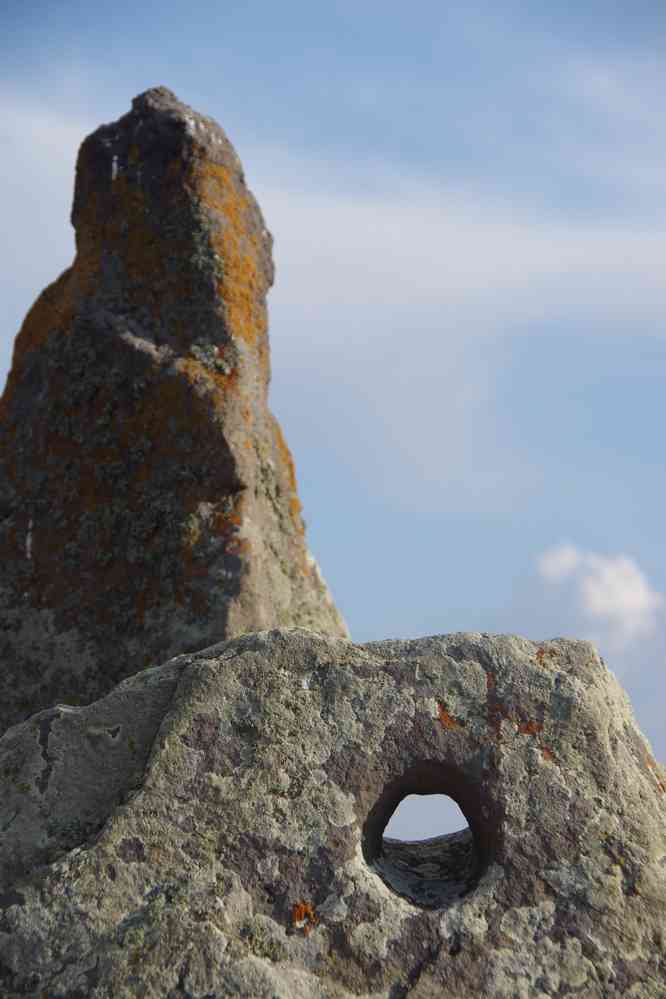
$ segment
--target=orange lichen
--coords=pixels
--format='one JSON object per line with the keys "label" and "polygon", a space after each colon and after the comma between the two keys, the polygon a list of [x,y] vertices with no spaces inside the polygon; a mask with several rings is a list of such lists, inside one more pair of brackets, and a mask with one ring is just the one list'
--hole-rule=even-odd
{"label": "orange lichen", "polygon": [[[510,709],[500,701],[496,692],[497,682],[495,675],[486,671],[487,705],[487,722],[496,739],[500,741],[502,734],[501,728],[503,720],[511,723],[519,734],[533,736],[539,735],[543,730],[543,723],[525,718],[520,709]],[[539,658],[539,653],[545,650],[539,649],[536,657]]]}
{"label": "orange lichen", "polygon": [[494,696],[495,682],[493,682],[489,689],[489,694],[493,693],[493,697],[489,697],[488,708],[488,723],[493,732],[496,739],[500,740],[502,735],[501,730],[502,720],[511,720],[510,713],[504,705]]}
{"label": "orange lichen", "polygon": [[32,352],[41,348],[51,336],[68,334],[79,303],[94,287],[99,271],[99,257],[90,258],[79,252],[72,266],[62,273],[59,278],[42,292],[28,312],[14,343],[12,363],[6,387],[0,403],[0,423],[8,422],[12,399],[22,378],[24,359]]}
{"label": "orange lichen", "polygon": [[318,919],[311,903],[302,901],[293,904],[292,909],[292,926],[296,929],[301,929],[306,937],[318,923]]}
{"label": "orange lichen", "polygon": [[275,418],[271,418],[275,448],[277,452],[278,465],[286,471],[290,495],[288,503],[293,524],[298,534],[304,534],[305,529],[302,518],[302,505],[298,496],[296,476],[294,461],[279,424]]}
{"label": "orange lichen", "polygon": [[539,733],[543,730],[543,725],[533,721],[528,721],[524,722],[519,722],[517,727],[519,733],[529,735],[535,735]]}
{"label": "orange lichen", "polygon": [[290,497],[289,506],[292,517],[296,523],[299,532],[303,533],[304,529],[301,517],[302,511],[302,505],[300,500],[296,494],[294,494]]}
{"label": "orange lichen", "polygon": [[[96,585],[89,590],[90,603],[101,622],[107,605],[99,601],[99,594],[133,581],[135,619],[142,625],[148,611],[163,600],[164,581],[149,568],[129,562],[116,536],[116,525],[102,516],[116,500],[115,478],[98,475],[99,469],[119,466],[127,476],[125,494],[128,511],[140,510],[145,500],[145,492],[158,470],[169,462],[196,463],[198,454],[207,462],[213,458],[210,441],[211,399],[219,392],[213,375],[197,361],[187,359],[177,363],[178,371],[165,371],[148,364],[142,374],[145,383],[138,400],[102,383],[79,416],[88,425],[95,428],[102,417],[111,413],[116,436],[111,444],[96,445],[96,434],[91,434],[87,448],[52,426],[47,432],[39,450],[64,467],[75,462],[77,466],[76,488],[72,491],[64,478],[53,482],[53,508],[66,511],[66,523],[56,528],[43,519],[33,529],[32,586],[37,600],[48,606],[52,600],[58,601],[58,586],[69,585],[76,589],[81,572],[95,571]],[[180,602],[187,602],[198,617],[204,614],[204,597],[197,590],[198,581],[208,575],[207,559],[202,558],[203,541],[216,527],[239,555],[244,546],[233,541],[241,519],[236,509],[224,525],[224,513],[204,529],[196,514],[200,501],[210,495],[209,488],[224,495],[229,489],[228,465],[223,463],[219,482],[209,478],[205,487],[195,478],[183,481],[173,514],[182,526],[180,560],[182,571],[172,581]],[[63,556],[64,541],[76,542],[81,520],[96,524],[95,549],[89,555],[79,549],[78,562],[70,567]],[[9,540],[12,550],[2,555],[17,560],[27,532],[28,510],[24,522]],[[127,454],[142,440],[149,442],[148,459],[127,465]],[[159,551],[162,541],[159,526],[152,536],[142,541],[144,552]],[[49,388],[57,399],[65,375],[55,371]],[[165,419],[169,421],[170,433],[164,434]],[[179,440],[196,442],[179,446]]]}
{"label": "orange lichen", "polygon": [[443,727],[454,730],[462,728],[464,726],[464,722],[458,720],[450,714],[442,702],[438,702],[437,706],[439,719]]}
{"label": "orange lichen", "polygon": [[557,649],[548,648],[544,646],[540,646],[536,652],[536,659],[539,665],[544,665],[544,660],[546,657],[553,658],[557,656]]}
{"label": "orange lichen", "polygon": [[[543,731],[544,725],[535,721],[519,721],[517,724],[517,730],[520,734],[532,736],[539,736]],[[544,759],[550,762],[556,762],[555,756],[551,749],[546,746],[537,738],[537,743],[538,747],[541,752]]]}
{"label": "orange lichen", "polygon": [[657,789],[662,793],[666,793],[666,781],[662,778],[660,769],[658,764],[652,755],[645,750],[644,753],[644,762],[655,778],[656,780]]}
{"label": "orange lichen", "polygon": [[281,462],[287,470],[290,488],[296,493],[297,485],[295,467],[293,457],[284,437],[282,430],[277,420],[273,419],[274,438],[276,446]]}
{"label": "orange lichen", "polygon": [[16,370],[17,363],[27,352],[40,348],[52,331],[66,329],[70,322],[74,307],[71,291],[72,281],[72,268],[68,268],[58,279],[47,287],[39,296],[28,312],[15,340],[10,378]]}
{"label": "orange lichen", "polygon": [[205,158],[194,158],[190,172],[191,182],[202,203],[212,214],[213,224],[210,233],[210,245],[220,260],[221,274],[218,284],[218,292],[224,305],[226,322],[230,332],[256,350],[259,362],[266,371],[268,366],[267,321],[264,298],[267,287],[259,263],[260,249],[254,221],[251,216],[252,207],[247,193],[241,181],[228,167],[214,163]]}

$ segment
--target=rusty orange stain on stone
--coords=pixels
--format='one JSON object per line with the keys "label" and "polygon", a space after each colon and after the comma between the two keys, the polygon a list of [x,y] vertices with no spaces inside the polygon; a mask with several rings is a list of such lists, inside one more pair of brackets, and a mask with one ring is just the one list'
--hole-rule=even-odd
{"label": "rusty orange stain on stone", "polygon": [[552,658],[557,656],[557,650],[553,649],[549,649],[542,645],[537,649],[536,654],[536,660],[540,665],[544,665],[544,659],[547,657]]}
{"label": "rusty orange stain on stone", "polygon": [[666,793],[666,781],[661,778],[659,767],[655,759],[646,750],[645,755],[645,762],[648,768],[655,776],[658,790],[662,793]]}
{"label": "rusty orange stain on stone", "polygon": [[531,735],[535,735],[543,731],[543,725],[533,721],[528,721],[526,722],[518,723],[518,731],[522,734]]}
{"label": "rusty orange stain on stone", "polygon": [[[488,706],[488,724],[492,729],[497,739],[501,739],[501,726],[502,720],[511,720],[510,714],[504,705],[493,697]],[[489,688],[489,695],[494,691],[495,683],[493,678],[493,682]]]}
{"label": "rusty orange stain on stone", "polygon": [[445,728],[452,729],[458,729],[462,727],[464,723],[454,718],[448,711],[442,702],[438,702],[438,714],[440,722]]}
{"label": "rusty orange stain on stone", "polygon": [[213,227],[210,236],[212,248],[223,262],[217,289],[224,306],[230,332],[257,350],[260,363],[264,368],[267,364],[267,346],[266,342],[267,320],[261,296],[267,290],[260,263],[261,252],[257,236],[247,222],[252,210],[250,200],[240,180],[229,167],[212,162],[207,157],[206,150],[202,148],[193,162],[189,179],[206,207],[216,215],[222,224]]}
{"label": "rusty orange stain on stone", "polygon": [[298,929],[302,929],[306,937],[318,923],[318,919],[311,903],[302,901],[293,904],[292,909],[292,926]]}
{"label": "rusty orange stain on stone", "polygon": [[281,427],[273,417],[272,421],[276,448],[281,461],[287,469],[290,488],[295,492],[297,487],[295,468],[293,457],[284,437]]}

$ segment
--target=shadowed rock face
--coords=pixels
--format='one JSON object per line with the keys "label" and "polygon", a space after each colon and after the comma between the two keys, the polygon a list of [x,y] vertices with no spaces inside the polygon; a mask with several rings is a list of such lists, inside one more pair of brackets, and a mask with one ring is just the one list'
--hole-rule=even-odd
{"label": "shadowed rock face", "polygon": [[0,730],[57,701],[80,705],[99,697],[124,677],[164,658],[251,630],[297,625],[336,635],[348,634],[306,545],[291,455],[267,406],[269,375],[266,294],[273,280],[270,237],[233,148],[219,126],[180,103],[170,91],[159,87],[136,98],[130,113],[86,138],[79,153],[72,218],[78,247],[74,264],[36,300],[16,340],[12,367],[0,407]]}
{"label": "shadowed rock face", "polygon": [[[175,998],[240,996],[249,999],[421,999],[487,996],[496,999],[559,997],[663,999],[666,985],[666,776],[636,726],[625,695],[589,643],[557,640],[540,645],[518,637],[465,634],[363,645],[296,630],[246,635],[139,673],[87,708],[53,708],[10,730],[0,744],[0,995]],[[382,837],[391,813],[408,794],[433,792],[454,797],[469,821],[468,831],[412,845]]]}

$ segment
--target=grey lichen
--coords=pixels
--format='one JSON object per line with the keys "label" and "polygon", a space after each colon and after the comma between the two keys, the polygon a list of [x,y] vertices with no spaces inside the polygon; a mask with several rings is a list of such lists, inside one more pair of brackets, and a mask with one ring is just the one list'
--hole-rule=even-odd
{"label": "grey lichen", "polygon": [[[34,726],[19,726],[0,741],[0,826],[5,864],[0,893],[22,898],[0,925],[0,983],[18,994],[27,987],[67,991],[100,957],[101,978],[87,989],[92,999],[121,995],[129,980],[136,995],[166,996],[179,980],[191,995],[302,996],[334,999],[487,995],[493,999],[577,995],[598,999],[662,999],[665,978],[666,810],[662,768],[651,759],[620,688],[589,643],[559,640],[541,644],[512,636],[464,634],[359,645],[295,630],[251,634],[189,654],[127,680],[102,702],[51,717],[48,747],[53,767],[43,794],[20,794],[13,785],[44,765]],[[466,833],[418,844],[400,844],[382,836],[390,814],[404,795],[445,792],[459,802],[470,824]],[[49,958],[28,962],[43,926],[50,926],[49,947],[70,949],[66,969]],[[121,723],[124,736],[82,740],[84,732],[113,733]],[[56,808],[60,817],[44,827],[43,816]],[[85,927],[80,938],[71,937],[73,921]],[[93,808],[91,789],[103,791]],[[109,797],[109,774],[117,781]]]}

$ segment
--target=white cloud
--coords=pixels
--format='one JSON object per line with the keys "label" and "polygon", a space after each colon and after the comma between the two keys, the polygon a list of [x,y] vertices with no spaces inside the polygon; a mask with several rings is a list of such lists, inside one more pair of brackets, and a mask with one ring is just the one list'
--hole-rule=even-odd
{"label": "white cloud", "polygon": [[563,544],[545,551],[538,559],[538,569],[543,578],[549,582],[560,582],[572,574],[581,561],[581,554],[572,544]]}
{"label": "white cloud", "polygon": [[655,635],[664,601],[663,595],[652,588],[644,574],[633,559],[625,555],[607,556],[581,550],[567,542],[547,550],[538,559],[538,572],[547,583],[562,583],[569,578],[575,585],[579,610],[586,619],[601,626],[601,631],[593,637],[601,643],[607,643],[613,651],[620,651],[640,639],[647,639]]}

